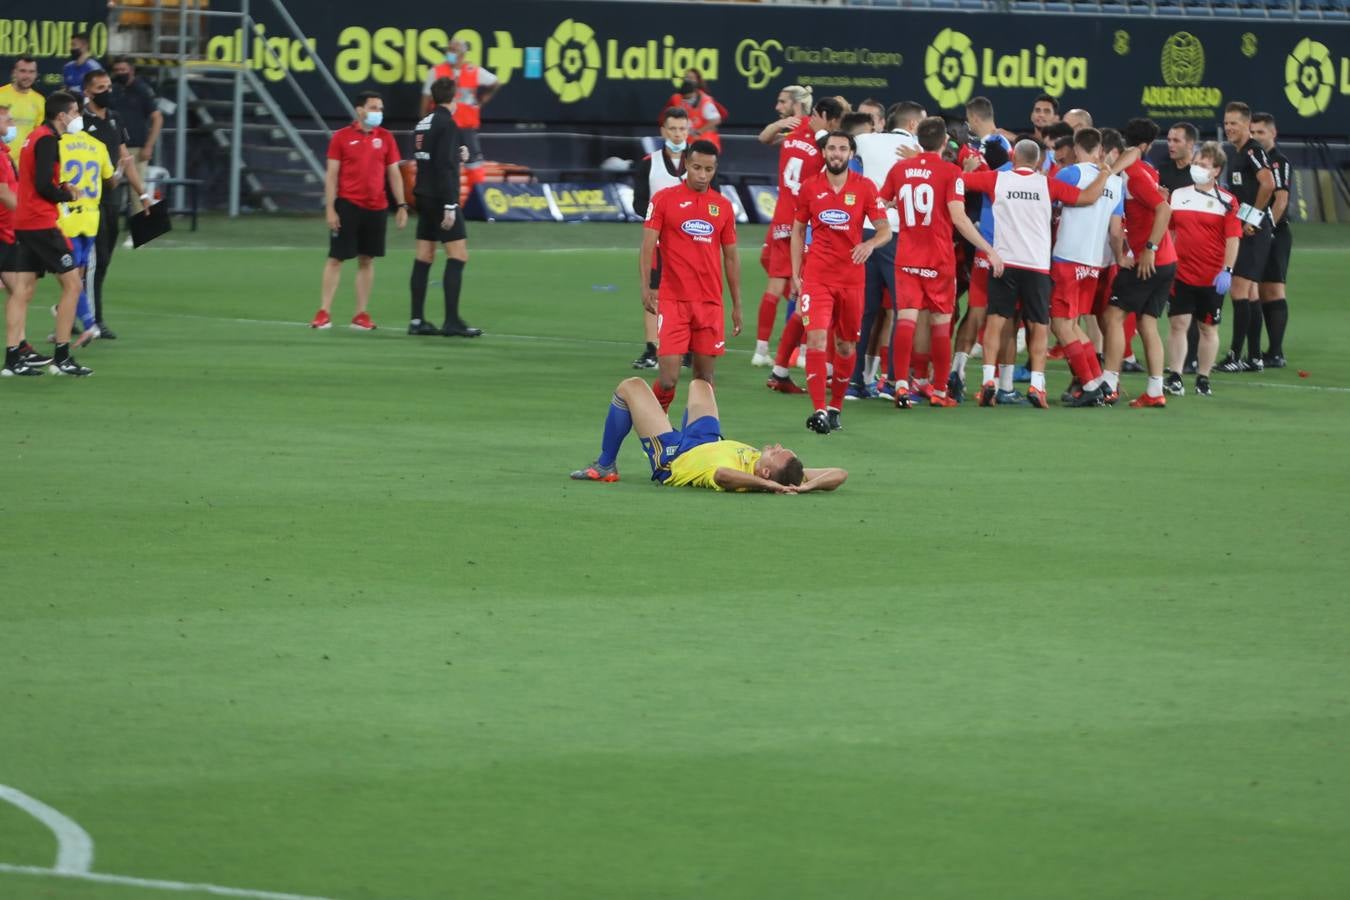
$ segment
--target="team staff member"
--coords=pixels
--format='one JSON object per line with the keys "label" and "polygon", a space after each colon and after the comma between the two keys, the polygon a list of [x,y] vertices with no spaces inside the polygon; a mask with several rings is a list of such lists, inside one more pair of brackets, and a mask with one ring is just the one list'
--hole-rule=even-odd
{"label": "team staff member", "polygon": [[1050,127],[1060,122],[1057,99],[1048,94],[1043,93],[1035,98],[1031,114],[1032,129],[1037,139],[1044,143],[1048,143],[1048,138],[1053,137],[1048,132]]}
{"label": "team staff member", "polygon": [[[1235,101],[1226,104],[1223,121],[1225,136],[1236,150],[1230,165],[1230,191],[1238,200],[1244,235],[1241,241],[1232,284],[1233,314],[1233,335],[1229,356],[1218,367],[1223,372],[1260,371],[1264,368],[1260,347],[1262,319],[1259,303],[1259,283],[1264,275],[1273,238],[1273,230],[1269,208],[1275,189],[1274,175],[1264,149],[1251,135],[1251,110],[1245,103]],[[1241,358],[1244,340],[1249,351],[1245,360]]]}
{"label": "team staff member", "polygon": [[[1198,129],[1188,121],[1174,124],[1167,132],[1167,146],[1169,162],[1159,169],[1159,188],[1165,198],[1170,200],[1170,193],[1192,185],[1191,168],[1199,135]],[[1184,369],[1186,373],[1195,371],[1199,336],[1199,317],[1193,317],[1187,338],[1188,348]]]}
{"label": "team staff member", "polygon": [[105,183],[111,184],[115,171],[105,145],[85,131],[68,133],[60,137],[60,160],[61,172],[74,196],[72,200],[61,205],[59,223],[62,232],[68,239],[81,280],[81,288],[77,303],[77,314],[83,331],[75,346],[83,346],[100,335],[94,311],[88,296],[89,276],[97,272],[95,243],[99,228],[101,202]]}
{"label": "team staff member", "polygon": [[1201,334],[1197,375],[1195,385],[1198,394],[1209,397],[1212,393],[1208,377],[1216,356],[1223,298],[1230,286],[1242,229],[1237,213],[1238,203],[1232,195],[1218,188],[1217,183],[1227,158],[1216,142],[1208,142],[1192,157],[1192,186],[1179,188],[1171,194],[1172,219],[1170,223],[1178,245],[1185,250],[1179,257],[1176,279],[1169,307],[1169,355],[1172,367],[1164,383],[1165,390],[1174,395],[1184,395],[1181,366],[1186,348],[1186,336],[1192,319],[1199,319]]}
{"label": "team staff member", "polygon": [[684,109],[689,120],[691,140],[706,139],[722,150],[718,127],[725,117],[725,111],[706,90],[699,70],[691,69],[686,72],[677,92],[669,98],[662,113],[672,108]]}
{"label": "team staff member", "polygon": [[35,292],[38,275],[50,272],[55,276],[61,290],[56,317],[55,351],[49,373],[84,377],[93,373],[71,357],[69,344],[81,283],[69,242],[58,227],[59,203],[72,201],[76,194],[61,180],[59,135],[79,132],[84,128],[74,96],[58,91],[46,100],[44,122],[32,131],[24,144],[20,155],[18,201],[14,222],[16,245],[9,264],[13,285],[6,306],[6,355],[4,369],[6,375],[39,375],[43,370],[26,365],[21,356],[27,308]]}
{"label": "team staff member", "polygon": [[386,183],[397,202],[397,224],[400,229],[406,227],[408,206],[404,198],[403,183],[398,165],[400,157],[393,135],[382,127],[384,102],[378,93],[366,91],[355,97],[355,122],[334,133],[328,148],[325,181],[325,210],[331,238],[329,253],[322,276],[321,307],[309,325],[315,329],[328,329],[332,325],[330,311],[339,285],[343,261],[356,257],[359,263],[356,278],[356,313],[351,322],[351,329],[368,332],[376,328],[367,311],[374,277],[374,259],[385,255],[388,202],[385,191]]}
{"label": "team staff member", "polygon": [[[84,97],[83,119],[86,132],[103,143],[117,171],[117,176],[125,180],[144,204],[151,199],[141,179],[137,165],[125,143],[125,134],[120,119],[111,104],[111,77],[106,71],[96,70],[86,74],[83,85]],[[100,199],[99,226],[94,248],[95,263],[91,278],[86,278],[86,289],[91,297],[100,340],[114,340],[118,335],[107,325],[104,312],[104,285],[118,241],[121,212],[116,185],[104,185]]]}
{"label": "team staff member", "polygon": [[[685,176],[684,154],[689,142],[690,120],[687,111],[679,107],[670,107],[662,115],[661,132],[663,143],[662,149],[643,157],[634,172],[634,190],[633,209],[645,211],[654,195],[681,182]],[[656,316],[644,309],[643,314],[646,345],[643,353],[631,363],[634,369],[651,369],[657,367],[657,347],[658,333]],[[661,264],[658,246],[650,280],[651,288],[659,287]]]}
{"label": "team staff member", "polygon": [[1252,134],[1266,152],[1271,164],[1275,185],[1271,208],[1274,223],[1271,252],[1259,286],[1260,300],[1269,339],[1267,351],[1263,359],[1265,366],[1271,368],[1283,368],[1286,364],[1283,348],[1283,340],[1288,321],[1288,307],[1285,283],[1292,250],[1292,232],[1289,225],[1289,204],[1292,179],[1292,165],[1276,144],[1277,134],[1275,117],[1269,113],[1256,113],[1252,120]]}
{"label": "team staff member", "polygon": [[86,32],[73,34],[70,40],[70,60],[63,65],[62,70],[64,89],[78,99],[82,98],[85,80],[88,73],[94,71],[102,71],[102,65],[90,55],[90,38]]}
{"label": "team staff member", "polygon": [[16,58],[12,68],[10,83],[0,88],[0,105],[7,105],[17,133],[9,143],[11,160],[17,166],[25,138],[43,119],[45,113],[43,96],[33,88],[38,72],[36,58],[24,55]]}
{"label": "team staff member", "polygon": [[[412,312],[408,333],[416,335],[440,334],[447,337],[479,337],[483,332],[466,324],[459,311],[464,271],[468,258],[465,220],[459,205],[460,188],[459,165],[463,157],[460,130],[455,121],[456,85],[450,78],[440,78],[432,86],[432,98],[436,104],[431,114],[423,118],[414,129],[414,146],[417,174],[414,192],[418,215],[415,256],[411,278]],[[430,269],[435,257],[437,244],[442,244],[447,258],[443,276],[444,322],[439,332],[424,317],[425,298]]]}
{"label": "team staff member", "polygon": [[[117,57],[112,64],[111,75],[113,86],[112,105],[118,111],[127,136],[126,142],[134,158],[140,181],[146,182],[147,170],[163,127],[164,117],[158,106],[158,98],[148,84],[137,77],[134,65],[127,57]],[[137,197],[133,197],[131,204],[133,214],[141,212],[145,204]]]}
{"label": "team staff member", "polygon": [[[675,396],[683,355],[691,352],[694,377],[712,383],[715,358],[724,354],[723,267],[732,301],[733,337],[742,329],[739,258],[736,243],[735,214],[728,201],[710,187],[717,168],[717,148],[709,141],[696,141],[686,151],[686,178],[684,183],[660,191],[649,204],[639,260],[639,276],[644,287],[643,306],[659,318],[658,375],[652,389],[663,410],[668,410]],[[650,271],[658,242],[664,259],[660,288],[650,288]]]}
{"label": "team staff member", "polygon": [[[796,210],[790,249],[794,284],[806,338],[806,386],[815,410],[806,422],[807,428],[822,435],[841,428],[840,412],[853,368],[863,309],[864,264],[872,252],[890,241],[890,227],[875,185],[867,177],[851,170],[849,164],[857,150],[854,138],[844,132],[832,132],[821,143],[825,171],[804,185]],[[835,339],[834,369],[828,407],[826,401],[826,342],[831,336]],[[806,226],[814,228],[811,252],[804,265]],[[876,231],[870,239],[863,240],[862,222],[871,221]]]}
{"label": "team staff member", "polygon": [[[989,291],[985,343],[990,349],[1000,347],[1004,325],[1020,313],[1029,326],[1028,348],[1031,383],[1027,397],[1034,407],[1046,409],[1045,374],[1051,291],[1051,230],[1054,201],[1072,206],[1090,206],[1101,196],[1110,174],[1123,165],[1119,159],[1112,169],[1101,168],[1091,182],[1081,189],[1062,181],[1049,179],[1037,169],[1042,157],[1040,143],[1026,138],[1015,144],[1011,170],[964,173],[957,181],[953,199],[964,204],[966,192],[979,191],[992,206],[995,225]],[[996,365],[986,356],[979,406],[997,405]],[[997,272],[1000,260],[1004,267],[1002,273]]]}
{"label": "team staff member", "polygon": [[[7,106],[0,106],[0,291],[7,300],[14,278],[11,261],[14,250],[14,212],[17,206],[18,178],[14,165],[9,156],[9,141],[13,140],[17,130],[13,123]],[[21,341],[19,348],[18,362],[29,368],[39,368],[50,363],[51,359],[41,355],[25,341]],[[6,376],[16,374],[5,368],[2,373]]]}
{"label": "team staff member", "polygon": [[500,88],[499,79],[490,71],[466,60],[466,44],[458,39],[450,41],[446,48],[444,61],[429,70],[423,89],[423,113],[429,115],[437,104],[432,94],[432,87],[436,81],[448,77],[456,86],[454,122],[459,127],[461,144],[469,148],[469,159],[465,169],[469,189],[483,181],[485,160],[479,136],[481,125],[481,110],[493,97]]}

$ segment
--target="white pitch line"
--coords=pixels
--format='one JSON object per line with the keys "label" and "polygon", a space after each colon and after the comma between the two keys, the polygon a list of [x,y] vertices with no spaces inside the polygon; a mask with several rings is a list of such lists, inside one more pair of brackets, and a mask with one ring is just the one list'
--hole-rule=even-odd
{"label": "white pitch line", "polygon": [[167,880],[148,879],[94,872],[70,872],[38,867],[12,865],[0,863],[0,873],[55,877],[84,881],[177,892],[197,892],[220,896],[247,898],[258,900],[333,900],[318,896],[235,888],[205,883],[192,883]]}
{"label": "white pitch line", "polygon": [[94,856],[93,840],[84,829],[68,817],[44,803],[12,787],[0,785],[0,798],[32,816],[48,828],[56,838],[58,849],[56,861],[52,871],[64,874],[78,874],[90,872]]}
{"label": "white pitch line", "polygon": [[71,819],[48,805],[14,788],[0,784],[0,799],[27,813],[47,827],[55,836],[58,846],[55,865],[50,868],[0,863],[0,873],[53,877],[170,891],[206,893],[221,896],[249,898],[256,900],[331,900],[323,897],[228,887],[211,884],[140,878],[91,871],[94,857],[94,843],[89,833]]}

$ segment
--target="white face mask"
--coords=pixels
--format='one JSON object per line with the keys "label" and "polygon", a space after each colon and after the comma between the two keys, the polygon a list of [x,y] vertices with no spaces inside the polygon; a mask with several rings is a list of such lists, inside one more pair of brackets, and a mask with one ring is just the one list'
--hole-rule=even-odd
{"label": "white face mask", "polygon": [[1205,185],[1211,183],[1213,180],[1211,169],[1207,166],[1192,164],[1190,167],[1190,172],[1193,182],[1197,185]]}
{"label": "white face mask", "polygon": [[3,135],[0,135],[0,142],[8,144],[12,143],[17,137],[17,125],[11,124],[7,129]]}
{"label": "white face mask", "polygon": [[687,148],[687,141],[676,144],[668,140],[665,143],[667,149],[674,153],[681,153]]}
{"label": "white face mask", "polygon": [[83,116],[77,115],[68,124],[66,128],[66,133],[72,135],[80,133],[84,130]]}
{"label": "white face mask", "polygon": [[368,127],[373,128],[381,126],[383,119],[383,111],[375,110],[377,111],[367,111],[364,116],[364,122]]}

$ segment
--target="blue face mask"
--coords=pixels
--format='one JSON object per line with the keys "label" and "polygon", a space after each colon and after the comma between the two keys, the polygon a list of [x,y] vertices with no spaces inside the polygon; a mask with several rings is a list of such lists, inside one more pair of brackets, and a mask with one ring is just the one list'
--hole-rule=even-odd
{"label": "blue face mask", "polygon": [[0,142],[11,144],[17,139],[17,125],[11,124],[0,138]]}
{"label": "blue face mask", "polygon": [[367,111],[364,119],[366,126],[373,128],[381,126],[383,119],[383,111]]}
{"label": "blue face mask", "polygon": [[664,145],[673,153],[681,153],[687,148],[687,141],[679,143],[680,144],[673,143],[667,140]]}
{"label": "blue face mask", "polygon": [[458,60],[458,56],[456,52],[447,51],[445,55],[446,62],[451,64],[455,64]]}

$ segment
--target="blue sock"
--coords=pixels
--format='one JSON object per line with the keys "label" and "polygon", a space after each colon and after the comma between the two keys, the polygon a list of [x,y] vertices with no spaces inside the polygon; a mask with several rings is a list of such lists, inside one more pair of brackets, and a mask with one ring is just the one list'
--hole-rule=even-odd
{"label": "blue sock", "polygon": [[597,460],[598,465],[610,466],[615,464],[622,443],[632,428],[632,416],[624,401],[615,394],[611,402],[604,425],[601,452]]}
{"label": "blue sock", "polygon": [[89,330],[95,323],[95,317],[93,307],[90,301],[86,290],[82,287],[79,297],[77,307],[77,316],[84,330]]}

